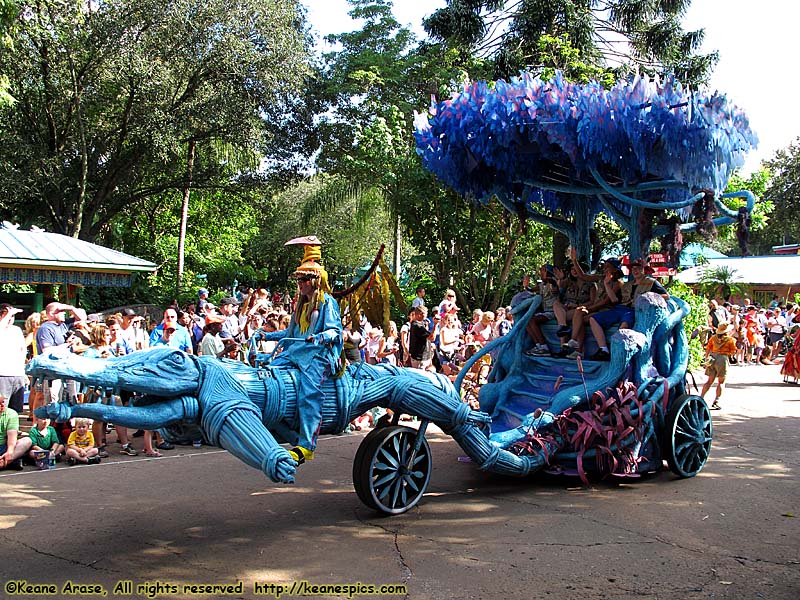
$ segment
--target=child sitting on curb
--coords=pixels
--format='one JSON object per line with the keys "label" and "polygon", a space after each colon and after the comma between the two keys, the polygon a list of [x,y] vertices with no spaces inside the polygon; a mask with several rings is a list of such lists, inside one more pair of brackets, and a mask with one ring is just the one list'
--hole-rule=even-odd
{"label": "child sitting on curb", "polygon": [[75,420],[75,429],[70,435],[67,444],[66,454],[68,458],[68,463],[72,466],[79,462],[89,464],[96,464],[101,462],[97,449],[94,445],[94,438],[92,434],[89,430],[90,424],[90,420],[85,418],[79,418]]}
{"label": "child sitting on curb", "polygon": [[36,459],[36,452],[46,451],[54,453],[56,462],[60,462],[65,452],[65,446],[59,442],[57,433],[54,428],[50,425],[50,419],[35,417],[35,426],[29,431],[29,435],[32,445],[28,454],[31,459]]}

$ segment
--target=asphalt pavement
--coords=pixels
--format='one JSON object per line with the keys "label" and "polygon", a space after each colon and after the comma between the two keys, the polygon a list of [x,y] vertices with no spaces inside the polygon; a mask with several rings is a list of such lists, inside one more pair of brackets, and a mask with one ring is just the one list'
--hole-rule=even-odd
{"label": "asphalt pavement", "polygon": [[643,480],[595,483],[587,489],[576,479],[535,476],[521,481],[482,474],[448,436],[432,431],[428,437],[433,452],[433,473],[427,494],[416,508],[398,517],[383,517],[361,504],[352,488],[352,463],[363,433],[323,438],[316,459],[300,467],[295,485],[277,485],[224,451],[212,448],[179,447],[159,458],[117,456],[119,446],[110,446],[112,456],[99,465],[0,473],[0,598],[39,598],[249,598],[281,597],[450,599],[455,598],[745,598],[794,599],[800,597],[800,491],[797,481],[800,458],[800,387],[783,384],[776,366],[731,367],[722,411],[714,411],[714,441],[710,461],[697,477],[680,481],[667,471]]}

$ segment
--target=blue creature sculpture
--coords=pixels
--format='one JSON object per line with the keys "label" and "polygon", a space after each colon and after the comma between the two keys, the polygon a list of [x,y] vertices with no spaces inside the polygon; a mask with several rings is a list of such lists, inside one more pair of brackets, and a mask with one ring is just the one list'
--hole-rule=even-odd
{"label": "blue creature sculpture", "polygon": [[[274,481],[288,483],[294,482],[297,461],[279,443],[296,444],[300,427],[297,406],[297,386],[301,376],[296,368],[271,368],[257,369],[233,360],[190,355],[167,347],[148,350],[110,359],[95,359],[72,355],[42,354],[29,363],[27,371],[32,377],[75,380],[91,387],[115,391],[126,390],[136,394],[131,406],[113,406],[100,403],[71,404],[63,401],[39,408],[37,414],[61,421],[80,416],[135,428],[158,430],[167,440],[178,441],[191,438],[199,430],[206,442],[226,449],[246,463],[262,471]],[[489,420],[487,415],[472,410],[463,403],[447,378],[416,370],[384,366],[362,365],[349,367],[340,377],[327,380],[323,386],[322,422],[321,433],[338,433],[343,431],[352,419],[377,406],[383,406],[399,413],[418,415],[434,423],[461,443],[475,461],[498,472],[523,475],[530,471],[529,461],[490,444],[482,428]]]}
{"label": "blue creature sculpture", "polygon": [[[423,419],[419,430],[393,425],[376,429],[364,439],[354,461],[354,484],[360,498],[373,508],[392,514],[404,512],[420,501],[432,473],[430,451],[423,435],[430,421],[454,438],[479,468],[502,475],[523,476],[552,465],[559,450],[555,437],[541,448],[520,452],[519,443],[528,439],[532,428],[541,433],[558,421],[559,414],[585,402],[584,389],[600,389],[626,378],[641,383],[642,412],[661,406],[662,390],[669,389],[670,404],[683,407],[674,419],[684,419],[678,426],[648,420],[645,444],[638,435],[621,441],[624,446],[651,447],[656,434],[672,427],[671,444],[679,474],[691,477],[703,467],[710,443],[710,418],[704,420],[702,399],[683,395],[683,378],[686,362],[686,342],[679,324],[687,306],[676,300],[672,312],[660,296],[646,293],[637,303],[637,329],[617,332],[611,339],[611,363],[588,363],[589,378],[585,385],[577,380],[574,360],[526,357],[514,348],[523,344],[525,318],[536,308],[537,296],[509,335],[484,349],[497,355],[492,380],[480,394],[485,411],[471,410],[447,378],[418,370],[382,365],[351,365],[339,376],[328,379],[323,385],[321,434],[342,432],[351,420],[378,405]],[[189,355],[175,349],[157,348],[107,360],[46,353],[31,360],[26,371],[34,378],[75,380],[91,387],[118,392],[123,389],[135,394],[131,406],[61,402],[38,408],[36,414],[61,421],[80,416],[135,428],[157,430],[170,441],[194,438],[199,430],[207,443],[224,448],[277,482],[293,483],[298,463],[280,443],[296,444],[299,436],[298,385],[301,379],[297,369],[284,366],[257,369],[233,360]],[[532,382],[548,378],[531,361],[550,361],[546,371],[553,375],[560,369],[569,376],[569,383],[556,393]]]}

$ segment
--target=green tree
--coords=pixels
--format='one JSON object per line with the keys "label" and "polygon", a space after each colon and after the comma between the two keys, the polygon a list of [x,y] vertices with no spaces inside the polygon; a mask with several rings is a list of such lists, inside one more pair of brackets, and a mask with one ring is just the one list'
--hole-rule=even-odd
{"label": "green tree", "polygon": [[[7,52],[13,49],[13,42],[19,8],[17,0],[0,0],[0,52]],[[7,74],[0,69],[0,106],[13,103],[14,99],[9,93],[10,82]]]}
{"label": "green tree", "polygon": [[[235,279],[252,279],[258,277],[252,267],[241,277],[247,249],[259,230],[256,204],[253,197],[229,195],[221,191],[194,191],[190,206],[185,250],[186,266],[181,287],[183,291],[178,300],[183,303],[193,298],[198,283],[196,276],[204,273],[208,288],[218,290],[230,286]],[[143,199],[140,211],[121,213],[115,216],[101,234],[99,242],[153,262],[159,266],[158,270],[148,278],[149,297],[160,303],[168,303],[173,299],[177,274],[178,225],[181,217],[180,191],[172,190]]]}
{"label": "green tree", "polygon": [[5,126],[0,131],[0,191],[6,199],[8,212],[25,223],[35,222],[56,231],[92,240],[121,212],[134,210],[149,199],[187,186],[186,154],[192,141],[198,149],[191,182],[194,189],[226,189],[242,180],[241,157],[255,169],[259,163],[257,152],[277,133],[267,129],[264,114],[274,114],[273,105],[291,97],[287,90],[298,89],[307,70],[303,15],[295,0],[239,1],[146,0],[88,3],[75,0],[44,0],[31,8],[30,18],[20,25],[13,51],[2,53],[0,72],[8,74],[16,104],[4,109]]}
{"label": "green tree", "polygon": [[[267,275],[262,283],[271,287],[283,288],[289,286],[290,275],[298,265],[301,256],[299,250],[283,247],[285,241],[314,232],[323,242],[323,261],[333,284],[340,286],[348,285],[357,269],[372,261],[381,244],[386,244],[391,238],[390,223],[381,200],[372,201],[368,210],[358,206],[364,195],[344,193],[324,210],[308,212],[308,205],[321,197],[320,190],[327,191],[327,199],[331,196],[332,181],[339,181],[335,176],[318,175],[263,197],[254,201],[259,228],[259,234],[251,239],[244,251],[246,262]],[[354,227],[355,216],[360,210],[370,222],[368,227]]]}
{"label": "green tree", "polygon": [[464,213],[444,211],[441,196],[447,192],[422,168],[414,150],[411,122],[412,111],[425,109],[432,96],[447,95],[470,78],[469,68],[481,74],[484,64],[454,50],[428,44],[417,45],[413,35],[396,21],[392,13],[392,3],[386,0],[350,0],[352,17],[365,20],[361,30],[328,37],[329,42],[339,44],[336,51],[325,55],[321,73],[324,82],[325,113],[321,118],[323,149],[318,166],[334,175],[311,196],[304,215],[320,215],[345,200],[354,202],[353,227],[367,233],[376,221],[370,216],[377,200],[392,219],[395,243],[395,271],[399,262],[399,239],[410,240],[413,248],[404,247],[403,255],[413,278],[432,278],[436,285],[429,287],[433,294],[457,281],[462,306],[490,306],[499,303],[514,272],[520,225],[495,214],[499,221],[488,226],[488,214],[477,217],[467,201],[457,200]]}
{"label": "green tree", "polygon": [[717,54],[698,55],[704,36],[703,31],[685,32],[679,22],[692,1],[632,0],[525,0],[509,3],[499,0],[448,0],[448,5],[424,20],[425,28],[434,39],[451,47],[467,47],[472,54],[492,60],[495,66],[491,79],[506,78],[524,70],[538,70],[548,67],[559,67],[552,62],[553,55],[541,43],[544,36],[565,40],[580,53],[581,60],[596,67],[613,70],[618,76],[632,70],[654,74],[675,73],[682,82],[693,85],[704,82],[717,60]]}
{"label": "green tree", "polygon": [[318,166],[327,172],[342,172],[341,158],[351,151],[357,129],[378,116],[383,116],[395,106],[408,115],[417,104],[414,92],[405,86],[409,65],[409,57],[416,45],[413,33],[407,28],[401,26],[393,16],[391,0],[347,0],[351,7],[348,14],[353,18],[364,22],[360,30],[327,36],[327,42],[336,46],[336,50],[323,55],[319,70],[320,95],[324,98],[319,123],[324,142]]}
{"label": "green tree", "polygon": [[765,162],[766,166],[772,174],[772,179],[763,195],[774,203],[776,217],[772,220],[768,229],[764,231],[763,240],[763,247],[800,243],[800,137],[788,147],[779,150],[773,159]]}
{"label": "green tree", "polygon": [[701,342],[701,337],[693,334],[698,328],[707,326],[708,316],[708,299],[701,294],[697,294],[687,285],[674,279],[668,286],[668,290],[671,295],[681,298],[689,304],[690,312],[683,320],[684,333],[689,341],[689,370],[700,368],[705,352],[704,348]]}
{"label": "green tree", "polygon": [[327,172],[338,176],[325,181],[310,199],[304,212],[306,221],[313,215],[318,215],[345,200],[355,202],[356,209],[354,225],[366,232],[371,226],[365,217],[375,199],[381,201],[393,223],[392,254],[395,271],[399,271],[402,234],[400,204],[405,201],[403,180],[409,169],[418,168],[411,135],[411,109],[420,105],[410,74],[416,64],[415,54],[416,40],[408,28],[401,27],[392,14],[392,2],[385,0],[350,0],[350,16],[365,21],[361,30],[328,36],[328,42],[338,45],[337,51],[325,55],[321,66],[322,96],[326,98],[325,113],[319,117],[324,144],[318,165]]}
{"label": "green tree", "polygon": [[[496,201],[481,207],[436,183],[431,173],[421,170],[415,171],[407,183],[407,195],[414,201],[404,204],[404,224],[407,237],[418,253],[414,260],[429,265],[436,287],[427,291],[433,295],[448,287],[454,287],[461,307],[465,309],[479,308],[492,309],[508,302],[524,273],[535,274],[539,265],[547,261],[553,244],[553,230],[538,224],[522,221],[506,212]],[[421,269],[416,275],[426,272]]]}

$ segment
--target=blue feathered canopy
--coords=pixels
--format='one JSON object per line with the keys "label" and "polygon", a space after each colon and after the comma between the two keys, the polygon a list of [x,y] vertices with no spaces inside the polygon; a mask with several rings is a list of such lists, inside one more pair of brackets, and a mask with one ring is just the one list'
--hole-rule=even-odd
{"label": "blue feathered canopy", "polygon": [[594,203],[597,210],[608,209],[609,200],[613,208],[630,215],[630,205],[617,193],[602,201],[610,188],[667,208],[685,208],[699,190],[707,189],[720,194],[734,170],[743,165],[745,153],[758,142],[745,114],[720,94],[689,93],[671,76],[661,82],[638,76],[607,90],[597,83],[579,84],[569,83],[558,73],[548,82],[524,73],[510,81],[473,82],[450,99],[431,106],[430,115],[416,115],[415,123],[416,147],[425,167],[457,192],[486,202],[494,193],[517,202],[538,204],[549,211],[572,214],[575,202]]}

